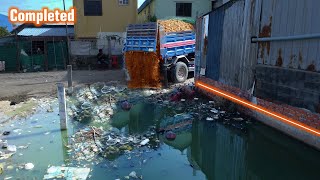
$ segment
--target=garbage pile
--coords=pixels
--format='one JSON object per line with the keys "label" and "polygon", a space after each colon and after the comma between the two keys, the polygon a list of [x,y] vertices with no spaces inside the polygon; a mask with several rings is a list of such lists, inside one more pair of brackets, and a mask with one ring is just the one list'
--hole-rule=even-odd
{"label": "garbage pile", "polygon": [[181,20],[175,19],[171,19],[167,20],[158,20],[158,23],[163,27],[165,32],[168,33],[173,32],[190,31],[194,31],[194,26],[192,24],[185,22]]}
{"label": "garbage pile", "polygon": [[91,127],[79,131],[74,134],[71,138],[71,144],[66,146],[71,149],[69,151],[72,156],[72,159],[78,161],[80,164],[82,161],[91,162],[93,161],[98,164],[97,155],[99,155],[109,160],[113,160],[122,155],[127,154],[131,154],[134,149],[145,148],[156,149],[159,145],[159,141],[156,137],[155,127],[152,127],[149,132],[142,135],[131,135],[125,136],[119,133],[111,131],[105,131],[100,128]]}
{"label": "garbage pile", "polygon": [[[225,112],[222,107],[216,107],[215,102],[207,100],[197,96],[194,85],[192,84],[167,90],[129,90],[121,86],[117,87],[112,85],[96,84],[76,91],[75,99],[68,100],[72,103],[69,114],[76,120],[87,126],[74,134],[71,138],[71,143],[66,145],[69,149],[69,153],[74,161],[81,165],[85,162],[97,164],[105,160],[113,161],[120,157],[125,157],[130,161],[139,159],[141,165],[142,160],[140,158],[143,151],[156,151],[160,146],[162,142],[181,150],[189,146],[192,140],[192,125],[194,120],[208,121],[208,123],[219,122],[241,131],[246,131],[246,124],[251,122],[243,119],[239,113],[235,112]],[[158,120],[154,124],[151,122],[146,130],[142,132],[135,130],[136,124],[143,125],[145,122],[133,120],[133,115],[142,118],[141,114],[137,114],[136,110],[142,113],[150,113],[142,103],[154,104],[163,108],[151,110],[158,116]],[[126,126],[128,131],[124,132]]]}

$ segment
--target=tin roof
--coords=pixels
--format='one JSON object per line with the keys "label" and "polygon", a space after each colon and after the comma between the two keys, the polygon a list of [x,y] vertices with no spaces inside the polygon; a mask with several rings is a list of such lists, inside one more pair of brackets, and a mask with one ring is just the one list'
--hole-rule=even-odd
{"label": "tin roof", "polygon": [[[36,27],[27,27],[21,30],[18,34],[20,36],[66,36],[66,27],[61,26],[57,26],[51,25],[52,26]],[[74,34],[74,27],[72,27],[68,26],[68,32],[69,36]]]}

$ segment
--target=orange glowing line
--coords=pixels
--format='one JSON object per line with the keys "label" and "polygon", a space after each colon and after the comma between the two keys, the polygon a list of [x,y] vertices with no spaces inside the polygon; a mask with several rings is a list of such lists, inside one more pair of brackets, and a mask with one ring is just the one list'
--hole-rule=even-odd
{"label": "orange glowing line", "polygon": [[258,105],[252,103],[246,100],[244,100],[236,96],[213,87],[205,84],[206,83],[200,82],[196,82],[196,86],[198,86],[203,89],[208,90],[209,90],[215,94],[225,98],[241,105],[245,106],[249,108],[270,116],[275,118],[289,125],[291,125],[300,129],[308,132],[313,134],[317,136],[320,136],[320,131],[317,130],[311,127],[305,125],[301,123],[282,115],[266,109]]}

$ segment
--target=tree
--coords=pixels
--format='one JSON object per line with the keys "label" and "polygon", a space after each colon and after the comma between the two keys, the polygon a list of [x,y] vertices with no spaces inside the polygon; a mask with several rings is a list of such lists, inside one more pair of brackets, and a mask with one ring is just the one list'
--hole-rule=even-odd
{"label": "tree", "polygon": [[0,37],[6,36],[10,35],[10,34],[7,29],[8,28],[2,27],[0,27]]}

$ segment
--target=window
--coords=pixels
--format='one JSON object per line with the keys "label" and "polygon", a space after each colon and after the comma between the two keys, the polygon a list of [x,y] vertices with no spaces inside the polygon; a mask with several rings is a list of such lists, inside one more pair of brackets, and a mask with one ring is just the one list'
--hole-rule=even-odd
{"label": "window", "polygon": [[128,5],[129,4],[129,0],[119,0],[119,5]]}
{"label": "window", "polygon": [[102,16],[102,0],[84,0],[84,16]]}
{"label": "window", "polygon": [[176,16],[178,16],[191,17],[192,15],[192,3],[176,3]]}

